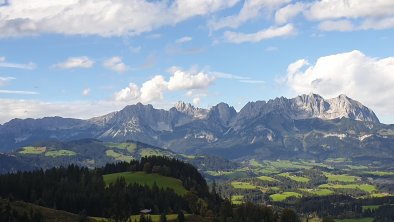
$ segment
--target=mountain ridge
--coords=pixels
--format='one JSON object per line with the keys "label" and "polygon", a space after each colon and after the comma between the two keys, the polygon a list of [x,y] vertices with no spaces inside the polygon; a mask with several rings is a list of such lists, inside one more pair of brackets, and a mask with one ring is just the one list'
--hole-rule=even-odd
{"label": "mountain ridge", "polygon": [[[390,144],[394,138],[394,127],[382,124],[372,110],[358,102],[343,95],[327,100],[317,94],[301,95],[291,99],[280,97],[273,100],[250,102],[237,112],[233,107],[225,103],[220,103],[208,109],[199,108],[183,102],[179,102],[169,110],[157,109],[150,105],[136,104],[127,106],[123,109],[106,115],[85,120],[50,117],[39,119],[13,120],[0,127],[0,151],[10,150],[37,142],[52,139],[63,141],[87,138],[118,142],[133,140],[183,153],[196,153],[209,154],[214,151],[218,155],[240,158],[244,155],[259,155],[263,157],[275,157],[284,152],[285,156],[292,155],[289,151],[297,153],[293,155],[320,155],[336,149],[348,147],[356,152],[357,147],[372,147],[377,144]],[[372,138],[374,143],[368,143]]]}

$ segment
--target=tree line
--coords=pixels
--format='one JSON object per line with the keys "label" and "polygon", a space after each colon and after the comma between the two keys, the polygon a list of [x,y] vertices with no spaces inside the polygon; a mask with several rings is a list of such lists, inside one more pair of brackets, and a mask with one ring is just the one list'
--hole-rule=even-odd
{"label": "tree line", "polygon": [[[224,199],[218,195],[214,187],[210,190],[203,176],[190,164],[172,158],[155,156],[143,158],[138,161],[112,163],[100,168],[92,170],[74,165],[43,170],[37,170],[29,172],[19,172],[0,175],[0,197],[21,200],[51,208],[70,212],[81,215],[109,218],[115,221],[127,221],[131,215],[139,214],[141,209],[152,209],[153,214],[185,213],[199,215],[206,218],[210,218],[214,221],[223,222],[265,221],[272,222],[298,221],[298,217],[293,210],[284,210],[281,214],[269,207],[249,203],[237,206],[232,205],[228,199]],[[179,179],[188,191],[185,195],[178,195],[174,190],[161,188],[156,184],[152,186],[142,185],[135,183],[128,183],[122,176],[114,182],[106,185],[103,179],[104,174],[123,172],[143,171],[147,173],[154,173]]]}

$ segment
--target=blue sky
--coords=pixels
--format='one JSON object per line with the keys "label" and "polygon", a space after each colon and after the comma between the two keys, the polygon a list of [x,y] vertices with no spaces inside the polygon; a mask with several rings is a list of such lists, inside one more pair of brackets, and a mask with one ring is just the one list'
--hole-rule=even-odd
{"label": "blue sky", "polygon": [[40,117],[58,115],[68,117],[87,118],[104,114],[138,102],[149,103],[160,108],[168,108],[180,100],[206,108],[224,101],[239,110],[249,101],[272,99],[279,96],[292,97],[300,94],[314,92],[330,98],[345,94],[363,103],[374,110],[383,122],[394,123],[394,43],[394,2],[390,0],[325,0],[321,1],[261,0],[174,0],[170,1],[122,0],[67,0],[61,1],[27,0],[22,1],[10,0],[0,6],[0,106],[2,110],[0,117],[2,123],[14,118]]}

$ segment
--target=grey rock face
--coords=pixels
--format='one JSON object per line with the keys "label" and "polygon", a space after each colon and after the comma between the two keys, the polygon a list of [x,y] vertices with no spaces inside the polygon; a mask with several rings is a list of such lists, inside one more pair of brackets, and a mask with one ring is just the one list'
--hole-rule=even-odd
{"label": "grey rock face", "polygon": [[300,152],[317,153],[335,150],[339,147],[352,147],[356,150],[360,147],[386,147],[394,137],[394,126],[380,124],[374,112],[360,103],[343,95],[330,99],[325,99],[315,94],[308,94],[289,99],[282,97],[267,101],[249,102],[238,112],[232,107],[224,103],[220,103],[208,109],[197,108],[189,104],[179,102],[170,110],[156,109],[151,105],[136,104],[127,106],[122,110],[87,120],[69,119],[58,117],[51,117],[40,119],[13,120],[0,127],[0,150],[5,151],[48,139],[66,140],[84,138],[94,138],[107,141],[124,141],[129,139],[182,152],[195,153],[204,153],[234,157],[246,155],[276,156],[287,155],[291,152]]}

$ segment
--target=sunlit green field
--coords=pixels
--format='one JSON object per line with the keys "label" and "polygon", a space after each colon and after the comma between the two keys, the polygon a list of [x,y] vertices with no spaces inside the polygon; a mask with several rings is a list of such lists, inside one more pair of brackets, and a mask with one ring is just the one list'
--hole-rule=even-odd
{"label": "sunlit green field", "polygon": [[232,197],[231,195],[231,200],[232,204],[234,204],[238,205],[243,203],[243,200],[244,196],[242,195],[233,195]]}
{"label": "sunlit green field", "polygon": [[125,155],[117,152],[113,150],[107,150],[106,153],[106,155],[115,159],[116,160],[120,161],[124,161],[129,162],[135,158],[132,156]]}
{"label": "sunlit green field", "polygon": [[311,195],[320,196],[325,196],[335,194],[335,192],[331,190],[327,189],[299,189],[300,191],[305,192]]}
{"label": "sunlit green field", "polygon": [[280,176],[288,178],[297,182],[306,183],[310,182],[309,181],[309,178],[298,176],[292,175],[289,173],[282,173],[277,175]]}
{"label": "sunlit green field", "polygon": [[366,184],[322,184],[324,185],[320,185],[319,188],[332,189],[358,189],[364,191],[368,193],[371,193],[378,190],[376,188],[374,185]]}
{"label": "sunlit green field", "polygon": [[21,151],[18,152],[21,154],[41,154],[46,152],[46,147],[40,147],[26,146],[28,147],[23,147]]}
{"label": "sunlit green field", "polygon": [[233,188],[238,189],[257,189],[257,186],[251,184],[247,182],[243,182],[233,181],[232,183],[231,181],[231,186],[232,184]]}
{"label": "sunlit green field", "polygon": [[143,185],[153,186],[154,183],[156,183],[158,187],[166,189],[167,188],[173,189],[177,194],[183,195],[188,192],[183,186],[181,181],[177,179],[169,177],[162,176],[158,174],[147,174],[143,172],[121,172],[123,173],[118,173],[103,175],[104,181],[107,185],[108,185],[115,182],[118,178],[123,177],[125,178],[126,182],[131,183],[135,183]]}
{"label": "sunlit green field", "polygon": [[56,150],[52,151],[49,151],[45,152],[45,156],[52,157],[70,156],[74,156],[77,154],[73,151],[67,150]]}
{"label": "sunlit green field", "polygon": [[299,193],[295,192],[285,192],[281,193],[270,195],[271,200],[276,202],[281,201],[283,201],[287,199],[288,198],[292,197],[299,198],[303,196]]}
{"label": "sunlit green field", "polygon": [[[338,194],[344,194],[351,195],[357,198],[382,197],[392,195],[379,190],[377,185],[366,182],[366,178],[359,172],[372,172],[377,175],[382,176],[390,176],[390,172],[386,172],[377,170],[363,166],[350,167],[351,161],[338,158],[336,159],[331,159],[327,162],[303,161],[304,160],[294,161],[283,160],[269,161],[260,161],[253,159],[245,162],[238,168],[225,171],[212,171],[204,172],[211,176],[216,177],[229,181],[228,185],[235,190],[233,195],[239,196],[252,190],[260,191],[269,195],[272,201],[286,201],[289,197],[314,196],[326,196]],[[321,176],[317,185],[314,185],[314,181],[313,174],[308,174],[310,171],[319,173]],[[340,163],[342,164],[342,168],[334,168]],[[257,176],[251,178],[249,173],[253,173]],[[295,182],[296,183],[289,182],[289,179]],[[353,170],[358,168],[363,170]],[[341,163],[341,161],[346,161],[345,163]]]}
{"label": "sunlit green field", "polygon": [[256,177],[259,179],[263,181],[272,182],[278,182],[278,180],[268,176],[259,176],[261,177]]}

